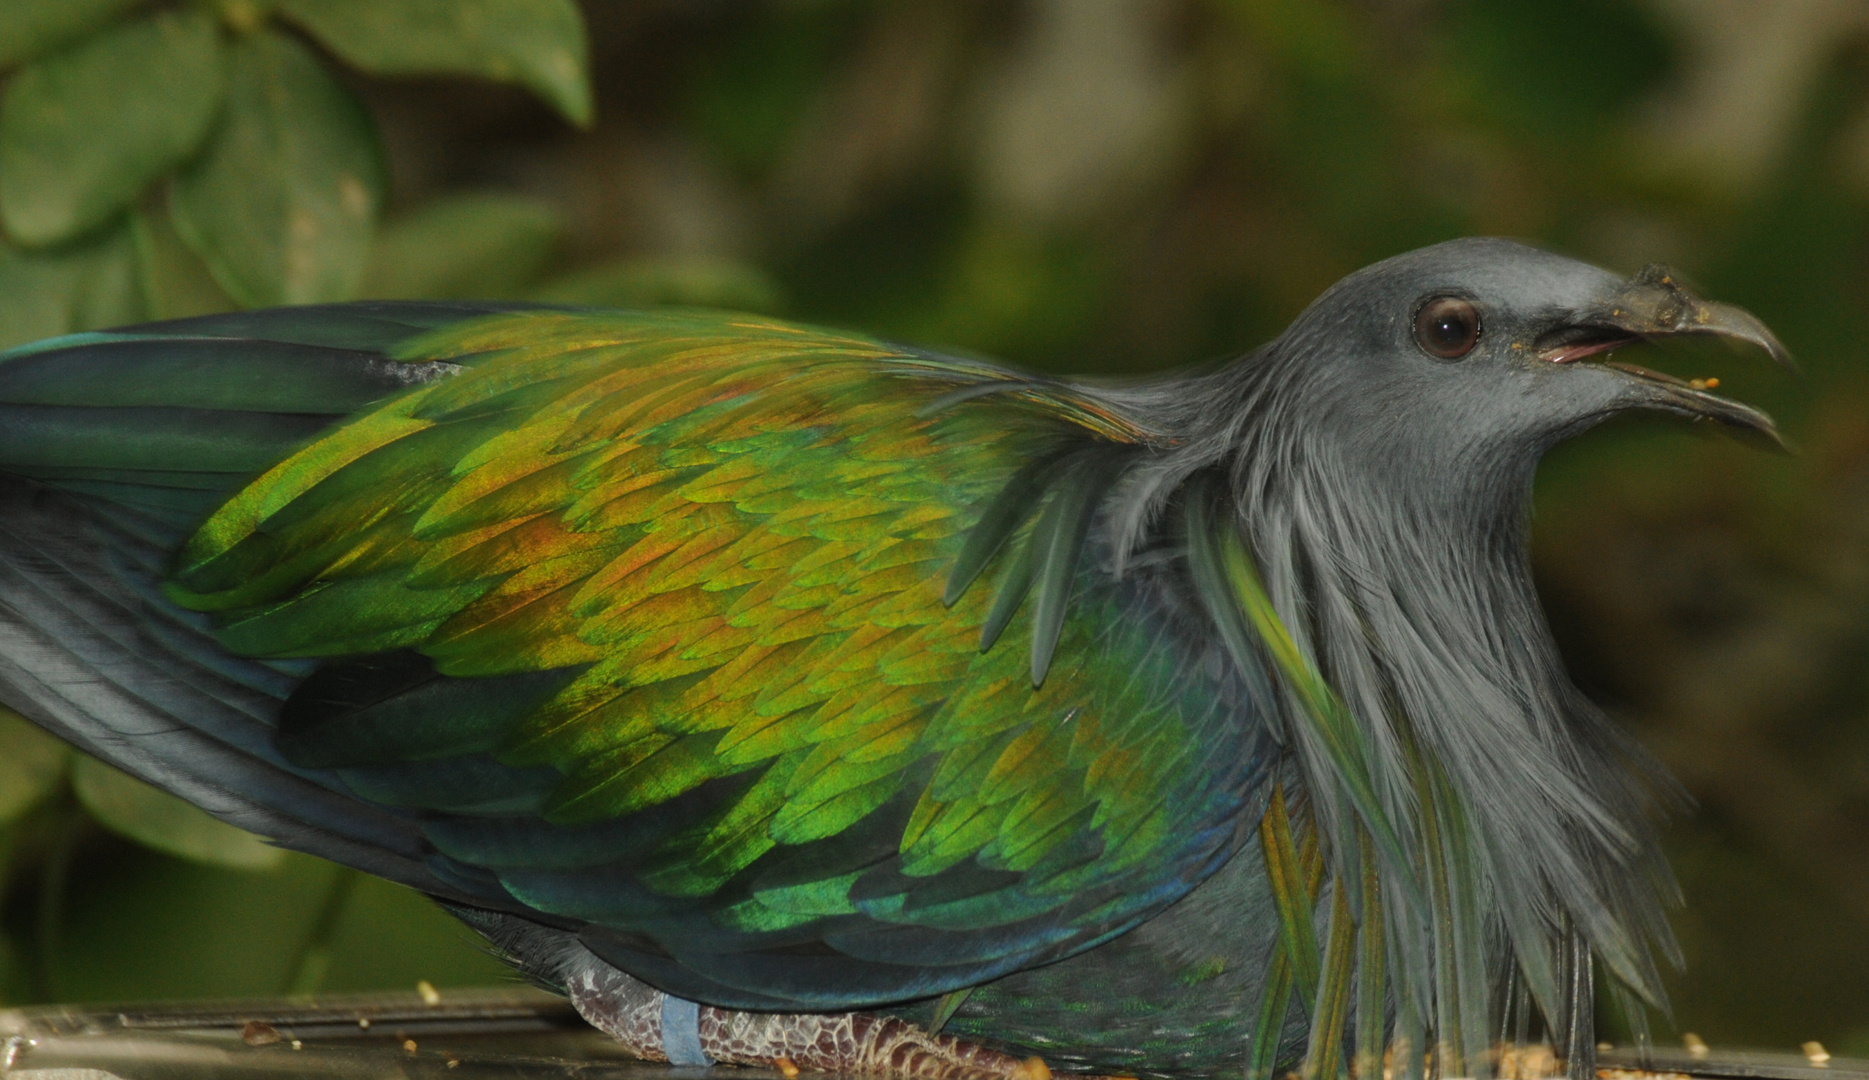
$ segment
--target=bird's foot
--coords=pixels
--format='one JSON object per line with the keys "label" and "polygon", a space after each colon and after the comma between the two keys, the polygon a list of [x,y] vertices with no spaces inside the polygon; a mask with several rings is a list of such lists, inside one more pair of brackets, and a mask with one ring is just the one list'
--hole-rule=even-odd
{"label": "bird's foot", "polygon": [[800,1071],[852,1073],[920,1080],[1051,1080],[1050,1071],[1039,1058],[1022,1059],[948,1036],[934,1034],[898,1018],[859,1013],[823,1014],[759,1014],[702,1008],[699,1026],[705,1051],[716,1060],[743,1064],[776,1066],[789,1077]]}
{"label": "bird's foot", "polygon": [[924,1029],[899,1018],[861,1013],[813,1014],[752,1013],[702,1006],[696,1009],[617,971],[580,972],[567,987],[574,1005],[587,1021],[619,1040],[630,1052],[641,1059],[686,1064],[726,1063],[777,1068],[789,1079],[803,1072],[832,1072],[920,1080],[1053,1080],[1042,1059],[1018,1057]]}

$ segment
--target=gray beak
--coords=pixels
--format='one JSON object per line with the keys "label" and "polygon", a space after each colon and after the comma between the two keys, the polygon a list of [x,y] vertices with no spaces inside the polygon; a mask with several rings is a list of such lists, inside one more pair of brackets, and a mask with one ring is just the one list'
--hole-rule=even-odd
{"label": "gray beak", "polygon": [[[1566,325],[1545,335],[1536,345],[1539,358],[1559,365],[1586,360],[1639,341],[1684,335],[1716,336],[1759,347],[1779,366],[1796,371],[1788,350],[1757,317],[1737,306],[1702,300],[1679,284],[1666,267],[1656,264],[1644,268],[1592,308],[1575,313]],[[1631,381],[1627,407],[1655,409],[1720,424],[1741,435],[1754,437],[1783,450],[1786,444],[1770,417],[1761,411],[1710,392],[1711,386],[1611,360],[1597,361],[1624,374]]]}

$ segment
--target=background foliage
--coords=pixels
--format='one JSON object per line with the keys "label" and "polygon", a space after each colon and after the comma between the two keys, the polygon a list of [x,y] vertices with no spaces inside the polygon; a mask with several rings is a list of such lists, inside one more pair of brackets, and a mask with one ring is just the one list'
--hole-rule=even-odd
{"label": "background foliage", "polygon": [[[1796,349],[1808,374],[1795,381],[1715,350],[1676,350],[1653,363],[1706,376],[1781,415],[1802,453],[1772,458],[1649,423],[1618,424],[1560,452],[1540,478],[1536,563],[1574,673],[1677,773],[1699,806],[1671,834],[1689,905],[1677,921],[1690,965],[1674,982],[1677,1025],[1715,1041],[1790,1045],[1808,1038],[1869,1054],[1869,463],[1869,10],[1819,0],[757,0],[359,0],[10,0],[0,10],[0,345],[75,329],[253,305],[369,296],[528,297],[597,304],[698,303],[766,310],[1066,372],[1138,372],[1224,356],[1263,341],[1336,277],[1374,259],[1459,234],[1512,234],[1627,271],[1663,259],[1718,297],[1753,307]],[[250,841],[11,722],[0,722],[1,997],[18,1002],[487,982],[501,975],[461,930],[404,891]]]}

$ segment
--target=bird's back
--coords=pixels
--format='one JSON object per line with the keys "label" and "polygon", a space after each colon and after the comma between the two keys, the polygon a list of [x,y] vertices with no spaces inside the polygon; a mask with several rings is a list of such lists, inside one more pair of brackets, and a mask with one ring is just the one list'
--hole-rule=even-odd
{"label": "bird's back", "polygon": [[263,835],[412,885],[460,907],[519,915],[669,990],[717,1005],[828,1010],[926,997],[1086,949],[1163,910],[1239,850],[1265,763],[1261,716],[1215,657],[1171,565],[1113,578],[1094,512],[1136,436],[1094,402],[1059,387],[846,335],[712,313],[595,313],[479,305],[370,304],[238,314],[69,338],[0,355],[0,697],[99,755]]}

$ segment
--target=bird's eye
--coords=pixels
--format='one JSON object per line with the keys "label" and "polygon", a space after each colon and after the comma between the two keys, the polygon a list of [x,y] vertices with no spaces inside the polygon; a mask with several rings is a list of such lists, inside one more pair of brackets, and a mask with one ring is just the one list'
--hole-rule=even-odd
{"label": "bird's eye", "polygon": [[1457,297],[1442,296],[1429,300],[1419,311],[1415,324],[1415,335],[1419,346],[1434,357],[1450,360],[1460,358],[1472,350],[1480,336],[1480,319],[1478,311],[1470,301]]}

